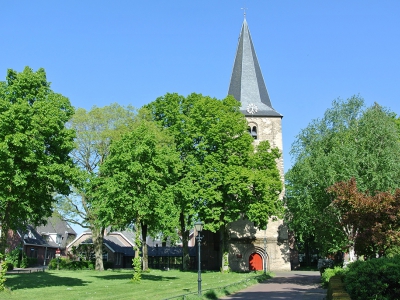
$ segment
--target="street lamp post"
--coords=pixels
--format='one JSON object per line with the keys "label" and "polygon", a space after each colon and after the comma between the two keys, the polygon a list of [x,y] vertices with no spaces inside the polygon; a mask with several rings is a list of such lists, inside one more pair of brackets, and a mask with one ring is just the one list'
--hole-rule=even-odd
{"label": "street lamp post", "polygon": [[264,254],[265,252],[264,257],[264,274],[266,274],[267,270],[267,237],[266,233],[267,229],[267,225],[265,228],[264,243]]}
{"label": "street lamp post", "polygon": [[202,296],[201,295],[201,238],[202,240],[201,234],[204,224],[204,223],[199,221],[194,224],[195,229],[198,233],[196,238],[198,243],[198,295]]}
{"label": "street lamp post", "polygon": [[58,243],[58,248],[56,249],[57,265],[57,270],[59,270],[60,259],[61,253],[60,247],[60,243]]}

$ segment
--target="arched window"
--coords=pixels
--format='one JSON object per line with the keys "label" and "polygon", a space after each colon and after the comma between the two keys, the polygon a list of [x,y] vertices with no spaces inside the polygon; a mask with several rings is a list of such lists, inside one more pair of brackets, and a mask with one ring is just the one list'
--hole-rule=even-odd
{"label": "arched window", "polygon": [[248,127],[248,131],[251,136],[256,140],[258,136],[257,135],[257,126],[253,125],[249,126]]}

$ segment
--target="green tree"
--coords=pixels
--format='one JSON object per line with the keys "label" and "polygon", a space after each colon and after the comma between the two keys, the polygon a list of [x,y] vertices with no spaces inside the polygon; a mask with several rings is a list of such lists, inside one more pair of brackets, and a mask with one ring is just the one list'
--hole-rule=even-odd
{"label": "green tree", "polygon": [[[2,234],[1,239],[0,252],[5,250],[8,229],[17,229],[25,224],[39,225],[52,213],[53,193],[68,194],[70,184],[72,164],[69,154],[73,147],[74,131],[65,127],[74,110],[67,98],[52,91],[45,72],[42,68],[35,72],[27,66],[23,71],[19,73],[11,69],[7,71],[6,82],[0,82],[0,221]],[[4,278],[1,279],[0,289],[4,288]]]}
{"label": "green tree", "polygon": [[378,191],[390,191],[399,186],[400,161],[398,159],[400,151],[398,132],[391,113],[376,104],[365,110],[363,98],[353,97],[345,101],[337,100],[333,102],[333,107],[327,110],[323,118],[312,121],[297,137],[292,147],[291,153],[295,161],[294,166],[286,173],[286,192],[287,220],[299,239],[305,241],[314,239],[323,252],[334,252],[347,247],[353,255],[354,247],[351,242],[351,236],[354,235],[353,228],[346,230],[342,227],[336,214],[332,214],[329,208],[333,200],[332,196],[327,192],[327,188],[339,181],[347,181],[354,177],[357,182],[359,190],[373,195]]}
{"label": "green tree", "polygon": [[154,233],[174,230],[177,226],[177,214],[173,200],[173,193],[172,184],[176,181],[175,176],[179,172],[180,164],[179,155],[175,148],[174,140],[168,133],[153,122],[142,119],[133,126],[130,132],[124,135],[122,139],[112,144],[109,155],[100,169],[102,176],[97,198],[98,202],[96,205],[101,205],[101,219],[121,227],[134,223],[139,224],[142,238],[142,267],[145,271],[148,267],[148,260],[146,238],[150,231]]}
{"label": "green tree", "polygon": [[261,227],[266,225],[269,217],[281,215],[282,207],[279,197],[282,187],[276,161],[280,154],[277,149],[271,149],[268,142],[262,142],[256,150],[252,145],[253,139],[247,132],[247,121],[239,109],[240,105],[233,97],[229,96],[222,100],[203,96],[199,94],[192,94],[185,98],[176,94],[167,94],[147,106],[154,120],[169,131],[174,136],[183,166],[175,186],[174,193],[175,205],[179,208],[180,222],[180,231],[183,237],[184,259],[187,255],[187,238],[194,219],[199,218],[205,222],[206,228],[214,232],[219,231],[221,238],[221,265],[223,260],[222,254],[226,247],[226,228],[227,224],[238,219],[244,213],[250,221],[254,222]]}
{"label": "green tree", "polygon": [[6,81],[0,83],[0,203],[0,221],[4,230],[8,228],[15,229],[28,222],[32,224],[39,224],[52,213],[53,192],[68,194],[71,175],[72,163],[69,154],[73,147],[74,131],[64,126],[74,111],[68,99],[60,94],[54,93],[50,88],[50,84],[46,79],[46,74],[44,68],[34,72],[27,66],[22,73],[9,69],[7,73]]}
{"label": "green tree", "polygon": [[100,167],[104,162],[109,153],[111,141],[120,139],[123,133],[127,132],[135,116],[135,110],[131,107],[123,107],[117,104],[113,104],[100,108],[95,106],[89,111],[79,107],[68,123],[68,127],[76,131],[75,147],[71,153],[71,156],[76,166],[73,188],[73,192],[71,195],[59,197],[57,209],[65,220],[69,222],[91,230],[95,256],[96,261],[95,266],[95,270],[103,270],[103,249],[104,225],[99,221],[98,212],[98,208],[95,204],[94,195],[93,191],[96,189],[96,179],[101,177],[100,171]]}

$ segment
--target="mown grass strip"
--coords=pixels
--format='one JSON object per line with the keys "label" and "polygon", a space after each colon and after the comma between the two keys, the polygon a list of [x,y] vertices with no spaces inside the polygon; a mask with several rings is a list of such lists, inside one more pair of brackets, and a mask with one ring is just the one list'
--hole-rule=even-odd
{"label": "mown grass strip", "polygon": [[[131,283],[132,270],[119,270],[99,272],[87,270],[75,271],[52,271],[27,274],[9,274],[6,281],[9,291],[0,293],[0,299],[56,299],[60,300],[89,299],[105,299],[109,300],[116,299],[161,299],[170,298],[185,294],[197,293],[197,272],[182,272],[177,270],[165,271],[153,270],[149,273],[144,273],[140,283]],[[234,292],[260,280],[260,275],[253,273],[235,273],[203,272],[202,277],[202,286],[206,299],[215,299],[221,295]],[[237,286],[239,289],[234,290]]]}

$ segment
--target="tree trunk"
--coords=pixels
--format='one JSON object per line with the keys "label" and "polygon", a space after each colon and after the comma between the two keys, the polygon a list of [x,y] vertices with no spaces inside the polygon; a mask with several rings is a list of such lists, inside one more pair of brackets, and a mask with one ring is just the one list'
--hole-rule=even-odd
{"label": "tree trunk", "polygon": [[351,262],[355,261],[355,249],[354,245],[350,245],[349,248],[349,261]]}
{"label": "tree trunk", "polygon": [[0,223],[0,254],[5,254],[5,250],[7,246],[7,238],[8,232],[7,225],[4,221]]}
{"label": "tree trunk", "polygon": [[92,234],[92,238],[95,256],[95,270],[99,271],[103,271],[104,270],[103,261],[103,242],[104,232],[103,228],[93,227],[91,228]]}
{"label": "tree trunk", "polygon": [[146,240],[148,228],[148,225],[141,223],[142,235],[142,270],[144,271],[148,269],[148,252]]}
{"label": "tree trunk", "polygon": [[182,211],[180,214],[180,226],[182,237],[183,256],[182,259],[182,269],[185,271],[190,269],[190,260],[188,244],[189,236],[189,232],[190,231],[186,230],[185,221],[185,217]]}
{"label": "tree trunk", "polygon": [[227,240],[226,227],[224,226],[222,226],[219,231],[220,239],[220,251],[219,255],[220,261],[220,270],[223,271],[224,271],[225,261],[227,258],[224,254],[228,251],[227,246]]}

